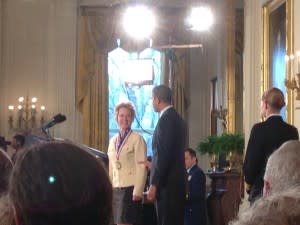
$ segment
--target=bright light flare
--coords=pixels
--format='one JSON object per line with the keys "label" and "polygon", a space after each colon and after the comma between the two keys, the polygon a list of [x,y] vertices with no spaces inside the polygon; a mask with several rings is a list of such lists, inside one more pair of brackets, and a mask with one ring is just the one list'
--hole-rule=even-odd
{"label": "bright light flare", "polygon": [[192,8],[191,14],[187,19],[188,24],[191,28],[192,30],[201,31],[205,31],[209,29],[212,26],[213,22],[213,15],[210,9],[206,7],[194,7],[196,8]]}
{"label": "bright light flare", "polygon": [[35,97],[33,97],[31,101],[33,102],[31,103],[36,103],[37,102],[37,98]]}
{"label": "bright light flare", "polygon": [[19,97],[18,100],[21,104],[24,100],[24,97]]}
{"label": "bright light flare", "polygon": [[144,6],[136,6],[128,8],[124,15],[123,22],[124,28],[127,33],[132,36],[138,39],[149,38],[153,31],[155,26],[155,18],[151,10],[148,8]]}

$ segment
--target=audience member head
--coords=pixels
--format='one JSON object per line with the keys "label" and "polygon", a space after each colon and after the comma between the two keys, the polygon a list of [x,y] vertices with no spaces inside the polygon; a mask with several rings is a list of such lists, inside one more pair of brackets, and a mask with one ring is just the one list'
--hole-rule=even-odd
{"label": "audience member head", "polygon": [[263,117],[267,117],[269,115],[273,113],[279,113],[281,109],[281,108],[285,106],[285,103],[284,96],[281,90],[273,87],[264,92],[263,97],[262,95],[262,100],[261,113]]}
{"label": "audience member head", "polygon": [[170,88],[164,85],[160,85],[155,87],[154,87],[152,91],[152,101],[153,107],[156,112],[160,112],[162,109],[171,104],[172,100],[172,92]]}
{"label": "audience member head", "polygon": [[7,145],[10,145],[11,143],[7,141],[4,140],[6,139],[2,136],[0,136],[0,149],[3,149],[5,152],[7,149]]}
{"label": "audience member head", "polygon": [[197,159],[196,153],[193,149],[189,148],[187,148],[184,150],[185,154],[185,163],[186,169],[188,169],[192,167],[193,165],[197,164],[198,160]]}
{"label": "audience member head", "polygon": [[271,193],[277,193],[292,186],[300,185],[300,142],[295,140],[291,140],[286,142],[277,150],[270,156],[267,162],[264,178],[264,195],[267,195]]}
{"label": "audience member head", "polygon": [[14,218],[14,214],[12,206],[9,201],[9,198],[7,194],[0,196],[0,224],[3,225],[15,225]]}
{"label": "audience member head", "polygon": [[92,154],[73,144],[61,142],[50,142],[34,146],[21,152],[12,171],[9,187],[9,196],[15,212],[15,217],[17,225],[34,225],[38,224],[49,225],[80,225],[84,224],[93,225],[107,225],[110,223],[112,207],[112,187],[105,169],[102,165]]}
{"label": "audience member head", "polygon": [[18,150],[24,146],[25,142],[25,136],[20,134],[17,134],[13,136],[11,143],[11,147],[15,149],[16,150]]}
{"label": "audience member head", "polygon": [[279,193],[262,198],[258,199],[254,203],[251,207],[239,212],[239,214],[236,220],[230,222],[229,225],[296,225],[300,224],[300,191],[299,187],[293,187],[283,191]]}
{"label": "audience member head", "polygon": [[7,191],[9,181],[9,177],[12,170],[13,165],[10,159],[10,158],[5,151],[0,149],[0,196]]}

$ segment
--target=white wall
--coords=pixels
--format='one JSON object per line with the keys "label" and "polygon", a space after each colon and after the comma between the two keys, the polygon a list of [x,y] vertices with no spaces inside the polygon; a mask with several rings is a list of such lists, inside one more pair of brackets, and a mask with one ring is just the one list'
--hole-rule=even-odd
{"label": "white wall", "polygon": [[[3,31],[2,33],[3,13],[3,5],[2,0],[0,0],[0,93],[3,88],[3,82],[2,84],[1,80],[3,76],[2,56],[2,39]],[[6,107],[2,104],[0,104],[0,126],[1,128],[1,111],[4,111]],[[0,94],[0,102],[1,103],[3,102],[3,94]],[[4,135],[1,132],[0,131],[0,136]]]}
{"label": "white wall", "polygon": [[3,9],[2,46],[2,54],[3,63],[1,67],[1,88],[0,92],[2,97],[1,102],[1,122],[0,120],[1,130],[6,136],[11,135],[8,131],[8,113],[7,106],[11,104],[17,105],[17,97],[26,95],[39,97],[39,102],[45,104],[48,114],[48,119],[58,113],[64,113],[67,117],[67,121],[51,129],[53,135],[57,137],[66,138],[77,141],[81,140],[80,125],[75,108],[75,89],[77,26],[77,2],[73,0],[23,1],[25,0],[4,0],[2,5]]}
{"label": "white wall", "polygon": [[[191,50],[190,59],[190,95],[191,101],[188,109],[189,127],[189,141],[190,147],[194,148],[210,134],[210,123],[211,91],[211,80],[217,77],[217,92],[218,106],[223,105],[226,109],[226,75],[225,71],[226,55],[226,27],[223,22],[226,15],[224,11],[226,3],[218,1],[215,5],[214,11],[215,19],[215,23],[208,33],[202,35],[203,49],[195,49]],[[208,156],[198,155],[199,164],[206,172],[209,167],[210,168]]]}

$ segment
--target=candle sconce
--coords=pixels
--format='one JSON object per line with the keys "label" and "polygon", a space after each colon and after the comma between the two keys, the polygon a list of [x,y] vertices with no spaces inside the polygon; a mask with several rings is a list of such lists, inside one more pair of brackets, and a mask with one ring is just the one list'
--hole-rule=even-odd
{"label": "candle sconce", "polygon": [[[8,121],[10,130],[13,130],[27,134],[31,133],[34,129],[41,127],[42,125],[45,121],[45,111],[46,109],[44,105],[40,105],[40,110],[38,113],[37,104],[37,100],[38,100],[35,96],[30,99],[27,95],[24,99],[24,97],[19,97],[18,100],[18,104],[15,112],[15,106],[13,105],[9,105],[8,108],[9,112],[9,116]],[[38,121],[39,119],[39,123],[38,125]],[[39,113],[39,118],[38,116]]]}
{"label": "candle sconce", "polygon": [[221,120],[223,129],[223,132],[226,132],[227,130],[227,119],[228,109],[224,108],[221,105],[219,109],[214,109],[213,112],[214,117],[215,117]]}
{"label": "candle sconce", "polygon": [[293,80],[290,80],[286,79],[285,82],[285,86],[289,89],[294,90],[296,93],[296,100],[299,100],[300,102],[300,73],[299,73],[295,75],[296,76],[291,79]]}
{"label": "candle sconce", "polygon": [[[296,58],[294,55],[286,56],[285,58],[286,60],[286,77],[288,77],[287,75],[289,74],[288,71],[288,66],[290,62],[291,69],[290,73],[292,76],[291,80],[287,78],[285,79],[285,85],[287,88],[292,90],[296,92],[296,100],[299,100],[300,102],[300,51],[297,51],[296,54]],[[294,75],[294,67],[296,67],[297,71]]]}

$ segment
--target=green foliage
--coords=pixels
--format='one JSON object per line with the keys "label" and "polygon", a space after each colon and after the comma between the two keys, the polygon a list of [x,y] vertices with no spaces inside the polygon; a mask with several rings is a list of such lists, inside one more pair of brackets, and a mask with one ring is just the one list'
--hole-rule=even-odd
{"label": "green foliage", "polygon": [[218,138],[218,136],[208,136],[205,140],[200,142],[196,148],[201,154],[206,154],[213,155],[211,154],[216,154],[219,152],[216,149],[216,145]]}
{"label": "green foliage", "polygon": [[239,154],[242,154],[245,146],[244,139],[243,135],[239,134],[229,134],[225,133],[220,136],[208,136],[205,140],[200,142],[196,148],[201,154],[208,154],[210,155],[215,154],[219,154],[228,155],[230,151],[235,152]]}

